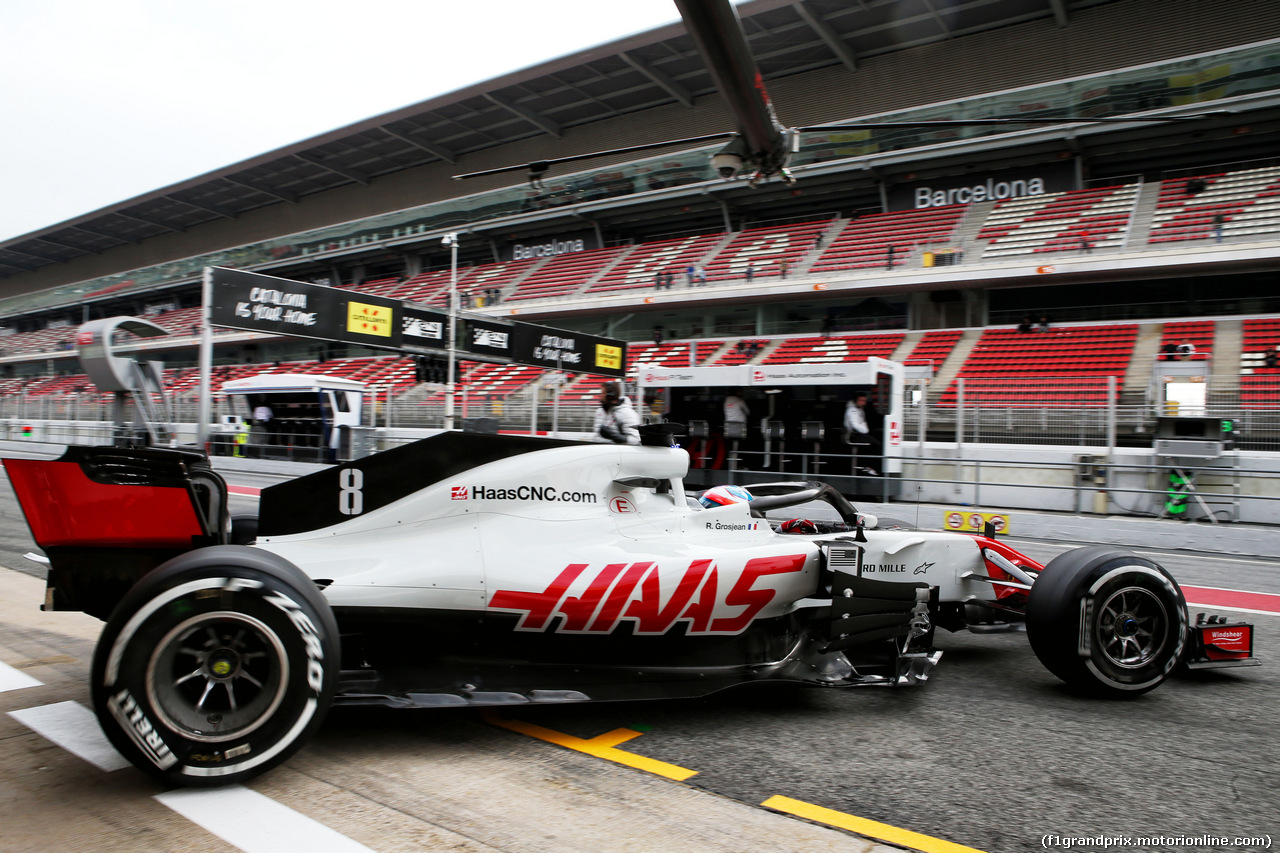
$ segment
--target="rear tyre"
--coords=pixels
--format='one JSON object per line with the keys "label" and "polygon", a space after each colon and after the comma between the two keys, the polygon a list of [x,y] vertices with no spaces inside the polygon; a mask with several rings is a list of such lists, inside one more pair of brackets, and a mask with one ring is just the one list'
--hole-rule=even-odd
{"label": "rear tyre", "polygon": [[138,767],[173,784],[207,786],[243,781],[281,763],[300,748],[320,724],[334,694],[339,661],[338,634],[333,614],[313,582],[287,561],[266,552],[238,546],[216,546],[184,554],[144,577],[124,598],[108,620],[94,654],[91,691],[99,723],[114,746]]}
{"label": "rear tyre", "polygon": [[235,514],[230,517],[231,524],[229,540],[229,544],[238,545],[250,545],[256,541],[259,521],[258,516],[250,514]]}
{"label": "rear tyre", "polygon": [[1029,594],[1026,615],[1027,636],[1037,657],[1054,674],[1077,690],[1100,695],[1133,696],[1151,690],[1163,682],[1180,660],[1187,638],[1187,614],[1185,598],[1174,579],[1157,563],[1109,546],[1092,546],[1071,551],[1052,560],[1039,575]]}

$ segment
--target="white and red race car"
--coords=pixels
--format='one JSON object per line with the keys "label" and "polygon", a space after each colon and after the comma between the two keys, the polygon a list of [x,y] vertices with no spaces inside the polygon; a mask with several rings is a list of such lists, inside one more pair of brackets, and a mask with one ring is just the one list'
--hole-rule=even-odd
{"label": "white and red race car", "polygon": [[[425,707],[485,706],[698,696],[739,684],[772,681],[828,686],[909,685],[925,680],[941,654],[929,647],[935,625],[951,629],[1024,617],[1034,651],[1052,672],[1082,689],[1134,695],[1157,686],[1175,666],[1254,663],[1249,626],[1189,625],[1184,597],[1170,575],[1151,561],[1111,548],[1082,548],[1042,566],[989,536],[879,528],[832,489],[815,483],[754,486],[753,500],[706,508],[684,494],[688,455],[669,443],[673,425],[646,427],[643,447],[448,432],[266,488],[257,518],[229,518],[225,484],[201,453],[146,448],[70,447],[61,459],[4,461],[34,538],[50,560],[45,610],[83,610],[107,621],[91,666],[95,712],[112,743],[138,766],[176,784],[209,785],[242,780],[276,765],[300,748],[332,703]],[[844,519],[838,524],[772,526],[762,512],[816,500],[827,500]]]}

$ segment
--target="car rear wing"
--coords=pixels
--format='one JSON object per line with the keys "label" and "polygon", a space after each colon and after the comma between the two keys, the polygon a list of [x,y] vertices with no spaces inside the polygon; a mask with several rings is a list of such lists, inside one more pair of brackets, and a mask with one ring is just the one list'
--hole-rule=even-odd
{"label": "car rear wing", "polygon": [[227,489],[222,477],[212,470],[203,454],[173,449],[76,446],[56,460],[4,459],[4,465],[36,544],[44,550],[50,565],[45,610],[83,610],[104,619],[125,591],[144,574],[173,556],[202,546],[225,543],[228,533]]}

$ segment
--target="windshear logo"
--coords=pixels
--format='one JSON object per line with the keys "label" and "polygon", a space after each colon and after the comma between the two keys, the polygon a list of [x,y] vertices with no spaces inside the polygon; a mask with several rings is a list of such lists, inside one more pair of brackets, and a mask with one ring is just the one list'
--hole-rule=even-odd
{"label": "windshear logo", "polygon": [[451,489],[451,500],[468,500],[468,486],[453,486]]}

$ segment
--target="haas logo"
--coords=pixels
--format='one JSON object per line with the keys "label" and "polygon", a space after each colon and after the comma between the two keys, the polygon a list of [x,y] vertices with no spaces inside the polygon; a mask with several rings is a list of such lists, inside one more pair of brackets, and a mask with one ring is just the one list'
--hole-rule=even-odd
{"label": "haas logo", "polygon": [[[543,591],[496,590],[488,607],[522,613],[517,631],[543,631],[557,613],[562,617],[554,632],[606,634],[621,620],[633,620],[636,634],[663,634],[681,620],[688,624],[688,634],[736,634],[746,629],[754,617],[777,596],[777,589],[752,587],[764,576],[803,571],[805,554],[754,558],[748,561],[727,590],[722,590],[719,571],[711,559],[694,560],[674,583],[675,589],[662,590],[659,569],[655,562],[612,563],[594,569],[584,562],[567,565]],[[586,581],[585,589],[573,596],[568,592],[580,578]]]}
{"label": "haas logo", "polygon": [[468,486],[453,486],[451,489],[451,500],[468,500]]}
{"label": "haas logo", "polygon": [[752,375],[755,382],[761,382],[765,381],[765,373],[760,370],[754,370]]}

